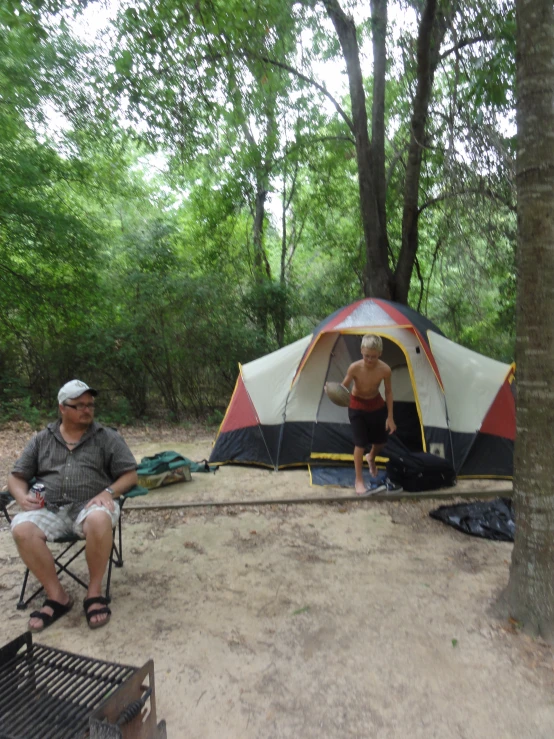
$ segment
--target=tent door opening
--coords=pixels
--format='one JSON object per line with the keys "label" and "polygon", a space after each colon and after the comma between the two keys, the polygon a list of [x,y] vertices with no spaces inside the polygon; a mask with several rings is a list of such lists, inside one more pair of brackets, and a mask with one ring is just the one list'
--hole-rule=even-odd
{"label": "tent door opening", "polygon": [[[381,358],[392,370],[392,387],[394,403],[394,417],[399,438],[411,451],[422,451],[422,429],[415,399],[414,389],[405,354],[401,347],[393,341],[383,336],[383,352]],[[362,334],[340,334],[330,355],[326,378],[327,382],[342,382],[351,363],[360,359]],[[340,444],[340,453],[351,455],[353,447],[349,425],[347,409],[334,405],[327,397],[322,388],[322,393],[317,414],[317,424],[331,424],[336,429],[335,433],[344,437],[344,444]],[[311,457],[318,456],[319,445],[316,440]],[[348,429],[340,433],[340,425],[348,425]],[[381,383],[380,391],[384,398],[384,387]],[[318,435],[317,430],[314,435],[314,441]]]}

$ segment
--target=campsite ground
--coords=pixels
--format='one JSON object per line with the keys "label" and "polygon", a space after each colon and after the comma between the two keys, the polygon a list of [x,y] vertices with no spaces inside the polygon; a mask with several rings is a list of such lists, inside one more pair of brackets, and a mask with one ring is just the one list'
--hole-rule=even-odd
{"label": "campsite ground", "polygon": [[[515,624],[495,619],[490,608],[507,581],[512,545],[470,538],[427,517],[437,501],[348,501],[317,504],[284,504],[156,509],[156,504],[314,497],[318,493],[332,498],[348,491],[311,487],[306,469],[278,472],[229,466],[212,475],[195,473],[191,482],[148,494],[125,517],[125,567],[113,577],[113,616],[108,628],[89,632],[79,607],[35,639],[41,643],[96,657],[139,666],[154,657],[158,719],[165,718],[170,739],[333,737],[476,739],[551,739],[554,735],[554,667],[552,647],[519,633]],[[170,448],[198,461],[209,454],[212,436],[202,428],[127,429],[124,434],[137,458]],[[1,608],[0,646],[25,631],[28,615],[15,609],[22,570],[6,526],[0,523]],[[0,482],[31,433],[24,424],[0,429]],[[76,586],[69,586],[77,599],[83,596]]]}

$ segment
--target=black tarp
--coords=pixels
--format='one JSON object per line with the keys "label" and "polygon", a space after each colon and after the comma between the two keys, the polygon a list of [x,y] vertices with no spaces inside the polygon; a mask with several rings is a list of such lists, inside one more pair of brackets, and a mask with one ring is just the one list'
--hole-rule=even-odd
{"label": "black tarp", "polygon": [[442,506],[428,513],[431,517],[470,535],[492,540],[514,542],[515,526],[511,499],[505,498],[499,498],[491,501],[479,501],[468,503]]}

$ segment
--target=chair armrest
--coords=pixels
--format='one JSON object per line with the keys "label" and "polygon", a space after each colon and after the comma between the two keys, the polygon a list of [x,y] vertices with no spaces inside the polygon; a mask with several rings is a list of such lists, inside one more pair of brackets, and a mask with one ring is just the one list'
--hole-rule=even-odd
{"label": "chair armrest", "polygon": [[15,500],[8,491],[0,491],[0,511],[5,517],[10,524],[11,522],[11,518],[8,512],[8,507],[11,503],[15,502]]}
{"label": "chair armrest", "polygon": [[141,496],[148,494],[149,490],[148,488],[138,485],[136,485],[125,493],[121,495],[117,498],[121,511],[125,503],[128,499]]}

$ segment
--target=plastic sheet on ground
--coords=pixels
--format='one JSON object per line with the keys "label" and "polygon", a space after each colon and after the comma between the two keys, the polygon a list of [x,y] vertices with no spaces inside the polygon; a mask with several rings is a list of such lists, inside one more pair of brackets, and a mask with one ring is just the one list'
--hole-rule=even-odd
{"label": "plastic sheet on ground", "polygon": [[498,498],[491,501],[479,501],[467,503],[441,506],[429,513],[431,517],[470,535],[498,541],[514,541],[515,525],[511,500],[507,498]]}
{"label": "plastic sheet on ground", "polygon": [[[355,472],[353,464],[348,466],[314,465],[310,465],[310,470],[311,484],[319,486],[333,486],[350,488],[354,488],[355,480]],[[363,474],[365,484],[368,486],[373,482],[377,481],[381,482],[386,476],[385,470],[379,470],[377,477],[371,477],[368,469],[364,467]]]}

